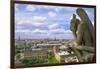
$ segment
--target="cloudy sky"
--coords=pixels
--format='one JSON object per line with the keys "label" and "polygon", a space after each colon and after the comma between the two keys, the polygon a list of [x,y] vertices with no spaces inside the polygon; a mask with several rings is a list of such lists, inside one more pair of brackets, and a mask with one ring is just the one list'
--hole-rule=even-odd
{"label": "cloudy sky", "polygon": [[[18,39],[19,35],[21,39],[46,39],[44,38],[48,39],[47,38],[53,39],[55,38],[62,39],[73,39],[73,35],[71,31],[70,30],[70,20],[73,14],[76,14],[76,11],[77,7],[72,7],[56,6],[51,6],[41,5],[37,5],[21,4],[15,4],[15,23],[14,21],[15,25],[15,38]],[[94,22],[94,9],[92,8],[84,8],[88,14],[90,19],[92,22],[93,24]],[[78,15],[77,18],[79,18]]]}

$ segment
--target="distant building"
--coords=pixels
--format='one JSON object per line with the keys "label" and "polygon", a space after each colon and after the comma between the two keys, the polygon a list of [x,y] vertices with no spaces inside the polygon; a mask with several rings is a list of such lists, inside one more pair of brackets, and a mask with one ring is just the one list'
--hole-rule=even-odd
{"label": "distant building", "polygon": [[55,47],[54,53],[57,60],[62,63],[74,62],[78,62],[78,60],[74,53],[73,52],[69,52],[68,48],[69,50],[69,48],[63,45],[58,48],[60,49],[56,48]]}
{"label": "distant building", "polygon": [[48,58],[48,53],[52,53],[50,52],[54,53],[53,48],[58,46],[58,47],[62,46],[59,44],[38,44],[35,46],[33,46],[29,48],[26,48],[24,53],[24,57],[27,58],[40,58],[43,59],[41,58],[46,59]]}
{"label": "distant building", "polygon": [[48,58],[48,54],[45,50],[41,50],[40,48],[38,49],[25,50],[24,55],[25,58],[34,58],[47,59]]}
{"label": "distant building", "polygon": [[37,48],[38,47],[44,50],[49,50],[53,51],[53,48],[56,47],[60,47],[62,45],[60,44],[37,44]]}

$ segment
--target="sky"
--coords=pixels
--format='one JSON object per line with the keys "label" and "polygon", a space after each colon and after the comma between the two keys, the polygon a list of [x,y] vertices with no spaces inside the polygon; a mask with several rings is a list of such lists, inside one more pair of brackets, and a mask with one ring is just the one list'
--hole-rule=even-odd
{"label": "sky", "polygon": [[[59,6],[40,5],[26,4],[15,4],[15,23],[14,21],[15,27],[15,39],[18,39],[20,35],[21,40],[22,39],[49,39],[47,38],[52,39],[72,39],[74,38],[72,32],[70,30],[70,21],[72,17],[73,14],[76,14],[76,9],[79,7]],[[94,9],[92,8],[83,8],[87,13],[92,23],[94,24]],[[76,15],[78,19],[81,19],[77,16],[79,15]]]}

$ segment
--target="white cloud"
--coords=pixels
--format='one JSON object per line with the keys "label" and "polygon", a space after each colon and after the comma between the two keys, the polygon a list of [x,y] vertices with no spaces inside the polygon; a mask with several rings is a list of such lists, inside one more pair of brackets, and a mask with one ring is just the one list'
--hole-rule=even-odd
{"label": "white cloud", "polygon": [[40,31],[39,29],[35,29],[33,32],[33,33],[37,32],[41,32]]}
{"label": "white cloud", "polygon": [[57,14],[55,12],[49,11],[48,14],[50,17],[55,17]]}
{"label": "white cloud", "polygon": [[51,25],[47,27],[50,29],[55,29],[59,27],[59,25],[55,23],[56,24],[51,24]]}
{"label": "white cloud", "polygon": [[28,24],[32,22],[28,19],[26,18],[19,18],[21,19],[17,18],[19,19],[16,18],[16,22],[15,20],[16,24]]}
{"label": "white cloud", "polygon": [[26,33],[30,34],[28,33],[33,34],[50,34],[48,35],[53,34],[69,34],[73,33],[69,30],[66,31],[65,29],[58,29],[46,30],[42,30],[38,28],[33,30],[25,29],[21,29],[15,30],[15,33]]}
{"label": "white cloud", "polygon": [[28,33],[33,31],[27,30],[29,29],[25,30],[19,29],[14,31],[16,32],[14,33]]}
{"label": "white cloud", "polygon": [[52,24],[48,27],[49,29],[49,33],[52,34],[64,34],[73,33],[69,30],[65,30],[65,29],[60,27],[59,25],[55,23],[56,24]]}
{"label": "white cloud", "polygon": [[63,7],[58,6],[60,7],[54,6],[43,6],[40,8],[50,9],[55,10],[53,11],[59,12]]}
{"label": "white cloud", "polygon": [[65,29],[60,28],[58,29],[52,29],[50,30],[50,34],[66,34],[70,32],[65,30]]}
{"label": "white cloud", "polygon": [[60,12],[60,10],[65,9],[68,7],[64,7],[58,6],[60,7],[55,7],[55,10],[56,12]]}
{"label": "white cloud", "polygon": [[55,7],[55,9],[54,9],[57,13],[64,8],[62,7]]}
{"label": "white cloud", "polygon": [[43,16],[33,16],[32,21],[33,23],[34,21],[33,25],[35,26],[39,26],[47,24],[45,23],[47,18]]}
{"label": "white cloud", "polygon": [[53,29],[49,31],[48,35],[51,37],[61,39],[73,39],[74,38],[72,32],[70,30],[60,29]]}
{"label": "white cloud", "polygon": [[26,10],[32,12],[30,11],[35,11],[36,9],[34,5],[27,5]]}
{"label": "white cloud", "polygon": [[47,31],[45,30],[36,29],[32,31],[33,33],[40,34],[47,34]]}
{"label": "white cloud", "polygon": [[43,16],[32,16],[34,17],[30,17],[26,18],[28,17],[16,18],[16,22],[15,20],[16,24],[30,24],[36,26],[46,25],[45,24],[45,22],[47,18]]}
{"label": "white cloud", "polygon": [[68,11],[77,11],[75,10],[79,7],[67,7],[63,8],[66,9]]}
{"label": "white cloud", "polygon": [[47,18],[43,16],[33,16],[33,18],[32,19],[36,22],[43,23]]}
{"label": "white cloud", "polygon": [[42,4],[41,8],[50,9],[54,9],[59,7],[56,6],[43,6]]}
{"label": "white cloud", "polygon": [[60,34],[65,33],[65,30],[63,29],[54,29],[50,30],[50,33],[56,34]]}
{"label": "white cloud", "polygon": [[45,25],[45,23],[36,23],[36,22],[31,25],[38,27]]}
{"label": "white cloud", "polygon": [[54,8],[54,6],[40,6],[47,9]]}
{"label": "white cloud", "polygon": [[56,10],[54,11],[59,12],[59,9],[57,8],[54,9]]}
{"label": "white cloud", "polygon": [[26,29],[21,29],[15,30],[15,33],[22,33],[35,34],[47,34],[48,31],[46,30],[41,30],[37,28],[37,29],[32,30]]}
{"label": "white cloud", "polygon": [[72,31],[68,30],[67,29],[66,33],[72,33]]}
{"label": "white cloud", "polygon": [[19,29],[21,30],[16,30],[15,33],[18,34],[20,34],[15,36],[17,37],[15,38],[18,38],[19,35],[22,35],[21,37],[24,38],[29,38],[38,39],[42,39],[46,38],[55,39],[55,37],[58,39],[73,39],[74,38],[72,32],[69,30],[65,31],[67,30],[61,29],[54,29],[47,31],[49,30],[42,30],[38,28],[37,29],[31,30],[25,29],[27,30],[23,30]]}

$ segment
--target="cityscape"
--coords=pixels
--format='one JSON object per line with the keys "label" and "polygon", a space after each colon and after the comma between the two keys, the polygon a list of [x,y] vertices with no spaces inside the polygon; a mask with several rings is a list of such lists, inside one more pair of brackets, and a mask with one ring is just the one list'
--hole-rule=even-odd
{"label": "cityscape", "polygon": [[[87,52],[81,51],[81,53],[79,49],[84,49],[82,48],[78,48],[79,46],[74,43],[77,42],[75,41],[80,42],[81,45],[85,42],[88,44],[86,45],[91,45],[92,47],[92,40],[90,40],[90,42],[87,41],[93,38],[90,36],[91,30],[89,29],[93,25],[94,27],[94,8],[81,8],[82,11],[84,11],[84,9],[89,16],[90,20],[92,20],[88,22],[90,23],[91,22],[92,25],[91,26],[85,26],[89,28],[85,28],[86,30],[84,31],[90,31],[84,34],[88,35],[88,37],[86,35],[87,40],[79,40],[80,38],[80,36],[77,31],[78,30],[81,30],[79,29],[74,29],[74,27],[70,27],[75,25],[71,24],[71,19],[72,21],[75,16],[76,20],[82,21],[81,20],[80,18],[76,13],[77,8],[79,10],[81,9],[78,7],[74,7],[54,6],[38,5],[20,4],[15,4],[15,33],[15,43],[14,41],[15,49],[15,54],[14,58],[15,62],[15,66],[38,65],[55,64],[72,63],[84,62],[88,62],[88,58],[95,55],[94,54],[92,50],[92,54],[90,49],[89,53],[86,51]],[[71,47],[73,46],[77,46],[78,49],[74,48]],[[85,37],[83,34],[81,37],[83,38]],[[78,35],[75,36],[74,32]],[[76,21],[74,20],[73,22],[75,23]],[[89,25],[87,21],[87,24],[85,25]],[[80,24],[81,25],[83,22],[80,23]],[[72,30],[76,30],[76,31],[72,32],[74,31]],[[91,54],[88,56],[86,55]],[[87,19],[89,18],[87,17],[86,17]],[[85,12],[84,13],[81,14],[84,14]],[[75,39],[79,39],[77,40]],[[82,41],[84,42],[81,42]]]}
{"label": "cityscape", "polygon": [[23,65],[21,66],[26,65],[32,65],[47,64],[53,64],[68,63],[75,62],[79,62],[78,58],[77,57],[74,53],[68,46],[68,45],[70,42],[70,40],[68,40],[62,39],[64,40],[56,39],[53,40],[49,39],[44,39],[38,40],[40,39],[37,39],[33,40],[15,40],[15,54],[16,52],[15,57],[15,61],[16,65]]}

